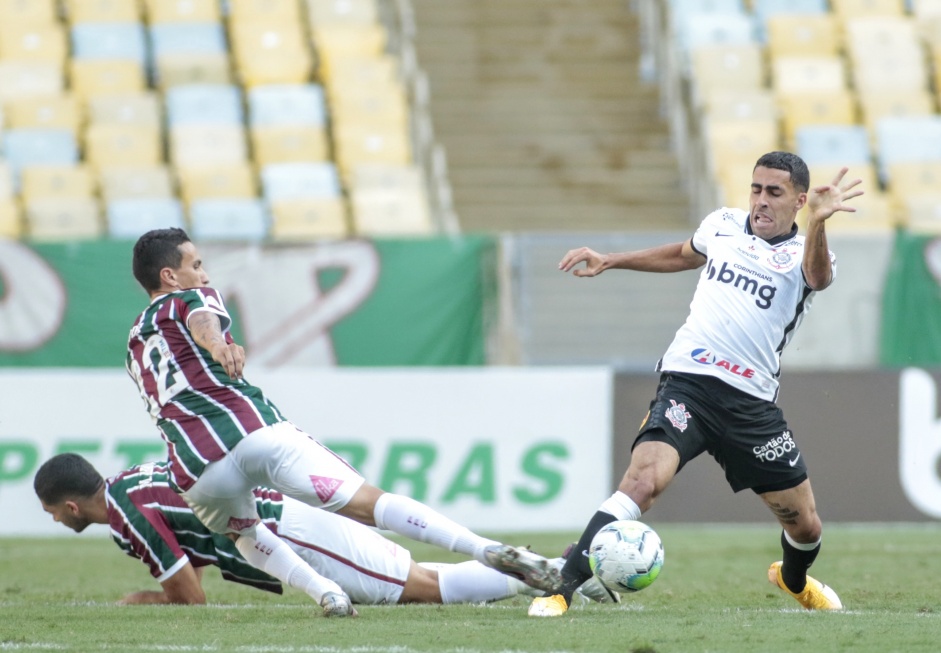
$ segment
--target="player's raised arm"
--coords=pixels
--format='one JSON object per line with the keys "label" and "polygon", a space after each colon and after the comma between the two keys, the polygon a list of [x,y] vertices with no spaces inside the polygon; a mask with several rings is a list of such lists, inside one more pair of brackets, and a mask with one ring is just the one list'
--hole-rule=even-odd
{"label": "player's raised arm", "polygon": [[860,179],[844,181],[848,168],[844,167],[834,177],[830,184],[811,188],[808,194],[808,215],[807,232],[805,238],[805,251],[802,267],[805,278],[809,286],[815,290],[821,290],[827,287],[832,281],[831,263],[825,228],[826,221],[839,211],[852,213],[856,211],[855,207],[843,203],[848,200],[861,196],[863,192]]}
{"label": "player's raised arm", "polygon": [[[704,264],[705,259],[693,249],[689,240],[639,250],[606,254],[601,254],[587,247],[583,247],[571,250],[565,254],[559,264],[559,269],[564,272],[571,271],[576,277],[593,277],[608,269],[620,269],[649,272],[676,272],[698,268]],[[575,267],[584,262],[586,267],[582,268]]]}

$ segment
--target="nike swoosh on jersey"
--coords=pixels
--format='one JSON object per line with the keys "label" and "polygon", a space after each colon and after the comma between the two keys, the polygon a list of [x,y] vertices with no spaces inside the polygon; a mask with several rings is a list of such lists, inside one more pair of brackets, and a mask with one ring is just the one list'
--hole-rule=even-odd
{"label": "nike swoosh on jersey", "polygon": [[801,452],[799,452],[795,458],[793,460],[789,459],[788,461],[790,466],[793,467],[796,465],[801,456]]}
{"label": "nike swoosh on jersey", "polygon": [[716,231],[718,232],[715,233],[715,237],[730,237],[734,235],[732,234],[724,233]]}

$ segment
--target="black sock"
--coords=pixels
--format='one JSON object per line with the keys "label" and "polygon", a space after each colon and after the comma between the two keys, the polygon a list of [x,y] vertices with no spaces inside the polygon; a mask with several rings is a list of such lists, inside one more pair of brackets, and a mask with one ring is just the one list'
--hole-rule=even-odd
{"label": "black sock", "polygon": [[800,593],[805,588],[807,571],[813,563],[820,550],[819,543],[814,549],[806,551],[798,549],[790,544],[782,530],[781,541],[783,552],[783,562],[781,570],[782,578],[789,590],[795,593]]}
{"label": "black sock", "polygon": [[601,528],[608,524],[617,520],[616,516],[599,510],[591,519],[577,543],[570,553],[562,569],[563,584],[560,592],[570,606],[574,591],[593,575],[588,560],[586,553],[589,548],[594,537]]}

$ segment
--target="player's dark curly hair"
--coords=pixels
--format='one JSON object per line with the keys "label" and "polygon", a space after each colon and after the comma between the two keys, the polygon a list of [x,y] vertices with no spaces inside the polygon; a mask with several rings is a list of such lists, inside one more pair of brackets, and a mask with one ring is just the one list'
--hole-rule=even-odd
{"label": "player's dark curly hair", "polygon": [[179,228],[167,228],[163,229],[152,230],[142,235],[135,244],[133,252],[133,274],[142,287],[149,293],[156,291],[160,288],[160,270],[167,267],[175,269],[182,264],[182,253],[178,246],[191,241],[186,232]]}
{"label": "player's dark curly hair", "polygon": [[789,152],[776,151],[765,154],[758,159],[755,168],[763,167],[785,171],[790,174],[790,180],[795,189],[800,193],[807,192],[810,186],[809,171],[807,166],[803,159],[797,155]]}
{"label": "player's dark curly hair", "polygon": [[33,485],[36,494],[42,502],[48,505],[54,505],[73,497],[85,498],[94,496],[104,484],[102,476],[84,457],[74,453],[63,453],[50,458],[40,467],[35,476]]}

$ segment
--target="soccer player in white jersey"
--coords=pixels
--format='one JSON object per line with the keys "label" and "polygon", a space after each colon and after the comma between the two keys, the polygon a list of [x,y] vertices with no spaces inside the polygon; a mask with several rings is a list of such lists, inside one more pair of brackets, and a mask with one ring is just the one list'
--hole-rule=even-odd
{"label": "soccer player in white jersey", "polygon": [[[201,581],[204,566],[217,566],[224,579],[281,594],[282,584],[246,562],[229,538],[206,529],[172,486],[166,461],[135,466],[105,480],[86,459],[75,453],[61,453],[47,460],[34,476],[34,489],[44,508],[59,523],[81,533],[91,524],[108,524],[113,541],[128,555],[144,562],[162,589],[131,592],[120,601],[125,604],[205,604],[206,597]],[[426,566],[413,561],[409,551],[359,523],[310,506],[264,488],[253,489],[257,510],[262,522],[320,574],[337,582],[355,604],[369,604],[490,602],[522,594],[542,595],[518,580],[474,561]]]}
{"label": "soccer player in white jersey", "polygon": [[313,597],[330,617],[354,615],[352,603],[336,583],[317,574],[291,548],[259,524],[252,487],[268,487],[300,501],[420,541],[431,543],[469,556],[501,572],[515,576],[535,588],[552,592],[562,582],[558,571],[543,556],[481,537],[414,499],[376,489],[342,459],[287,420],[263,392],[244,378],[245,353],[228,332],[232,322],[219,292],[211,288],[197,248],[181,228],[152,230],[139,238],[133,250],[133,274],[152,299],[130,330],[126,366],[168,448],[170,477],[200,521],[213,531],[231,536],[243,557],[252,565]]}
{"label": "soccer player in white jersey", "polygon": [[[848,169],[842,168],[828,184],[810,188],[808,168],[798,156],[781,151],[762,155],[753,170],[749,211],[724,207],[707,216],[689,240],[636,251],[601,254],[585,247],[566,252],[558,267],[579,277],[593,277],[611,268],[648,272],[679,272],[703,267],[686,322],[682,325],[657,367],[661,374],[657,392],[633,446],[630,464],[616,492],[599,506],[562,570],[563,584],[560,593],[534,599],[529,611],[532,616],[559,616],[568,609],[573,591],[592,574],[584,552],[602,526],[616,520],[637,519],[651,506],[685,464],[707,450],[720,463],[734,492],[749,489],[760,496],[782,526],[783,559],[769,568],[769,580],[809,609],[826,610],[843,608],[834,591],[806,574],[820,550],[822,530],[804,460],[776,403],[781,353],[801,322],[815,293],[829,286],[836,273],[835,256],[828,250],[825,222],[838,211],[856,211],[844,202],[862,194],[859,180],[843,181]],[[806,203],[809,212],[805,236],[800,235],[794,219]]]}

